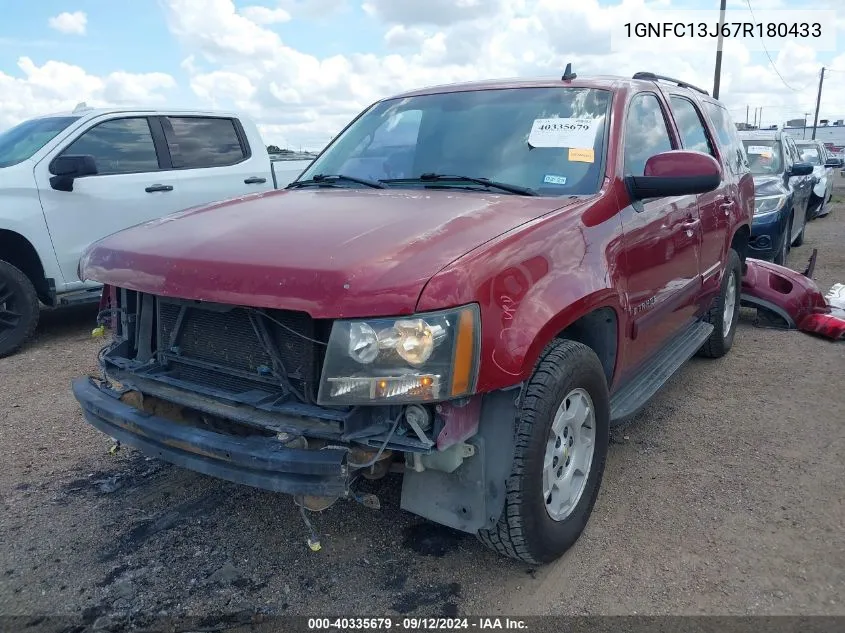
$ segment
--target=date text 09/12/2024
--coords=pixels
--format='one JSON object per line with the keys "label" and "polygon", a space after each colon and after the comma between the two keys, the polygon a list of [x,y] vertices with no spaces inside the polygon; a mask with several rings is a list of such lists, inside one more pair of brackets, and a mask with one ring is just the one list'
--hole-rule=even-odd
{"label": "date text 09/12/2024", "polygon": [[528,626],[524,620],[518,618],[502,617],[476,617],[472,618],[462,617],[449,618],[439,617],[405,617],[401,618],[381,617],[351,617],[347,618],[339,617],[337,618],[308,618],[307,628],[311,631],[383,630],[389,630],[394,629],[408,631],[440,630],[444,631],[457,630],[506,630],[527,630]]}
{"label": "date text 09/12/2024", "polygon": [[723,24],[702,22],[640,22],[624,24],[626,38],[718,38],[720,35],[725,38],[804,38],[822,38],[822,24],[818,22],[755,22],[727,22]]}

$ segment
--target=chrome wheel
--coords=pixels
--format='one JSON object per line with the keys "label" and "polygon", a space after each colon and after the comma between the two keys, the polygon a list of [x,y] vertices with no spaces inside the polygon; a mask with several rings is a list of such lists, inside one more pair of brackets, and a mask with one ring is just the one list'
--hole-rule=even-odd
{"label": "chrome wheel", "polygon": [[557,411],[548,434],[543,466],[543,496],[547,512],[554,521],[562,521],[570,515],[578,503],[584,491],[592,463],[595,446],[596,423],[593,403],[589,395],[584,389],[578,388],[567,394]]}
{"label": "chrome wheel", "polygon": [[731,329],[735,314],[737,295],[737,289],[736,276],[733,271],[729,271],[729,278],[725,293],[723,309],[723,335],[727,336]]}

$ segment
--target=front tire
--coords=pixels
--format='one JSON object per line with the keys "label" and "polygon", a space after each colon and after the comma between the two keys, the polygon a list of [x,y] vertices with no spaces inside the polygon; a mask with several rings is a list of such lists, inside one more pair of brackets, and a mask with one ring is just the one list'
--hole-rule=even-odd
{"label": "front tire", "polygon": [[599,491],[607,457],[610,412],[608,388],[603,368],[597,356],[589,347],[573,341],[558,339],[548,346],[527,385],[518,416],[512,470],[506,484],[507,496],[502,515],[494,528],[478,532],[481,542],[503,555],[531,564],[544,564],[557,559],[575,543],[585,528]]}
{"label": "front tire", "polygon": [[16,267],[0,259],[0,358],[14,354],[30,337],[36,328],[39,318],[39,302],[36,291],[28,277]]}
{"label": "front tire", "polygon": [[806,229],[808,221],[808,212],[805,211],[805,220],[800,233],[792,243],[792,246],[798,247],[802,246],[804,242]]}
{"label": "front tire", "polygon": [[742,274],[740,257],[735,250],[729,248],[728,259],[722,280],[720,293],[707,313],[703,320],[713,325],[714,329],[707,341],[699,350],[699,355],[710,358],[719,358],[725,355],[732,346],[739,318],[741,287]]}
{"label": "front tire", "polygon": [[785,266],[791,248],[793,220],[793,213],[790,213],[780,249],[774,257],[773,262],[778,265]]}

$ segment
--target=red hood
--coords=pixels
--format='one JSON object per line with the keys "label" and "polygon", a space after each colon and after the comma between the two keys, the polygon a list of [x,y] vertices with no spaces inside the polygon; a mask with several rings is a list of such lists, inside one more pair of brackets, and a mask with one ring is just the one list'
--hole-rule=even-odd
{"label": "red hood", "polygon": [[346,190],[294,190],[249,196],[180,212],[112,235],[92,245],[81,260],[82,278],[154,294],[232,304],[305,311],[317,318],[374,316],[412,313],[425,283],[445,266],[476,247],[521,224],[577,200],[432,190]]}

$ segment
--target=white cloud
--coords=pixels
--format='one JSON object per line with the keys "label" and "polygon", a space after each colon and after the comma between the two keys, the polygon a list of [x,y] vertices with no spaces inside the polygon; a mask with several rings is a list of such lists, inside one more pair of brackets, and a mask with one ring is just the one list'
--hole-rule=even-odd
{"label": "white cloud", "polygon": [[[372,101],[410,88],[478,79],[520,76],[559,76],[568,61],[579,75],[604,74],[631,76],[635,71],[648,70],[679,77],[711,90],[715,42],[696,38],[674,43],[669,51],[663,42],[655,42],[655,53],[635,46],[629,50],[611,50],[611,30],[629,21],[660,21],[678,0],[617,0],[613,6],[594,0],[566,3],[555,0],[254,0],[266,4],[237,8],[231,0],[160,0],[168,28],[184,50],[184,58],[140,76],[117,72],[104,77],[90,75],[81,68],[54,61],[37,66],[29,59],[20,63],[21,76],[0,75],[0,127],[11,120],[85,101],[91,104],[132,100],[147,103],[162,102],[175,83],[169,72],[185,74],[183,89],[192,92],[198,107],[237,108],[257,119],[269,143],[320,148]],[[814,109],[820,58],[811,48],[794,44],[771,54],[785,81],[799,91],[786,88],[769,63],[760,63],[743,44],[729,40],[725,46],[721,96],[737,119],[744,119],[746,107],[764,106],[764,123],[779,123]],[[312,21],[352,10],[352,4],[362,7],[379,28],[387,52],[318,56],[293,48],[271,26],[287,19],[320,32]],[[845,72],[826,80],[821,118],[842,118],[845,112]],[[840,0],[817,0],[813,8],[835,8]],[[728,10],[741,17],[744,0],[731,1]],[[769,0],[770,7],[796,6],[787,0]],[[845,54],[830,65],[845,70]]]}
{"label": "white cloud", "polygon": [[117,72],[101,77],[90,74],[80,67],[56,61],[49,61],[38,67],[29,57],[21,57],[18,61],[18,68],[23,76],[17,77],[0,72],[0,129],[4,129],[22,120],[36,115],[73,109],[76,104],[83,101],[94,107],[110,105],[155,104],[166,103],[165,92],[177,86],[174,77],[163,73],[151,73],[137,74]]}
{"label": "white cloud", "polygon": [[87,26],[87,16],[85,12],[79,11],[73,12],[63,12],[56,16],[49,18],[48,25],[53,29],[66,34],[85,35]]}
{"label": "white cloud", "polygon": [[427,24],[442,25],[453,24],[457,22],[476,19],[485,15],[496,15],[502,8],[503,0],[433,0],[402,2],[394,0],[366,0],[362,6],[365,12],[393,24]]}
{"label": "white cloud", "polygon": [[264,25],[283,23],[290,21],[291,17],[290,13],[284,9],[280,8],[274,9],[262,6],[248,6],[242,9],[242,15],[257,24],[266,24]]}

